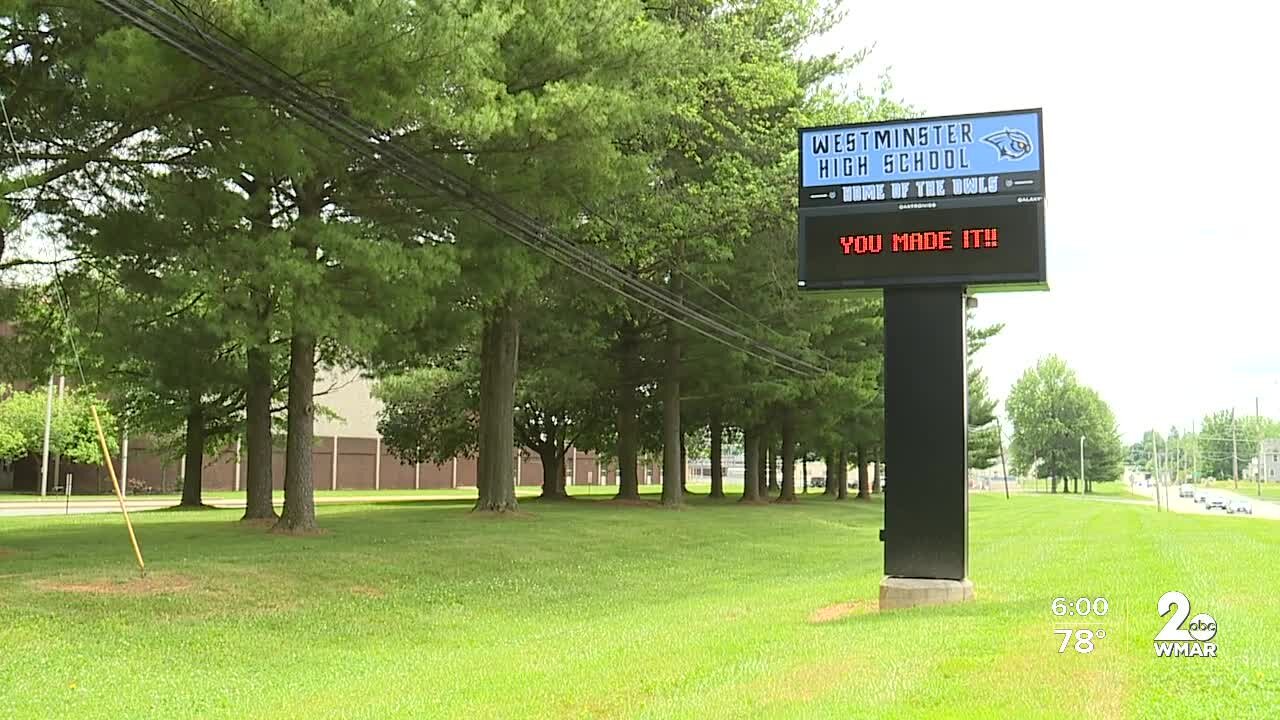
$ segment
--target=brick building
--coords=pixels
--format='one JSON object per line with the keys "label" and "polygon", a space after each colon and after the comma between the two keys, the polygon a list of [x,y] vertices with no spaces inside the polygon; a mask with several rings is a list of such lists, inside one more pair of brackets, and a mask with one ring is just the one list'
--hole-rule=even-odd
{"label": "brick building", "polygon": [[[443,465],[403,463],[388,451],[376,427],[381,405],[371,392],[371,383],[356,372],[322,371],[317,376],[317,405],[328,409],[337,417],[319,417],[315,424],[315,444],[312,457],[313,479],[317,490],[396,490],[471,487],[476,485],[476,458],[457,458]],[[121,437],[121,452],[115,459],[117,473],[128,480],[131,487],[145,486],[151,492],[176,492],[182,487],[183,459],[164,457],[149,437]],[[205,490],[239,491],[243,484],[245,470],[240,446],[232,446],[205,458],[202,483]],[[56,478],[54,471],[55,460],[50,457],[49,488],[60,492],[67,474],[71,476],[73,494],[111,493],[110,480],[104,466],[59,463]],[[566,482],[571,485],[617,485],[617,468],[603,466],[595,455],[572,450],[566,461]],[[40,457],[27,457],[0,471],[0,490],[39,491]],[[521,457],[518,485],[541,486],[543,465],[535,454]],[[282,438],[273,455],[273,483],[278,490],[283,487],[284,451]],[[638,469],[641,484],[661,483],[660,463],[645,463]]]}

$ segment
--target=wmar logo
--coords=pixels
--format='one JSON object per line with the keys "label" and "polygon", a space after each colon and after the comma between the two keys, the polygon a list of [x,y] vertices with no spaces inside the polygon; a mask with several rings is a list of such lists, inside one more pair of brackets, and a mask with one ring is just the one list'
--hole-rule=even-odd
{"label": "wmar logo", "polygon": [[997,158],[1002,159],[1018,160],[1030,154],[1033,150],[1033,145],[1029,136],[1024,131],[1006,128],[1002,130],[983,137],[982,140],[996,148],[999,154]]}

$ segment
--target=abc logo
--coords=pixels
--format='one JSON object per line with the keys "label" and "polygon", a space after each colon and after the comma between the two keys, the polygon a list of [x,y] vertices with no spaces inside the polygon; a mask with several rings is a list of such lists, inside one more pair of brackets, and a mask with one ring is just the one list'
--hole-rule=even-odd
{"label": "abc logo", "polygon": [[1217,627],[1216,622],[1213,617],[1205,613],[1201,613],[1192,618],[1188,626],[1188,631],[1193,638],[1202,642],[1210,640],[1217,634]]}

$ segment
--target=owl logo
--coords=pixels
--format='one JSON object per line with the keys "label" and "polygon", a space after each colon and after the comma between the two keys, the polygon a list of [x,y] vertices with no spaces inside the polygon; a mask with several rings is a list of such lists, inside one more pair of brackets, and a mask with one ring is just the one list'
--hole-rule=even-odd
{"label": "owl logo", "polygon": [[1006,128],[1002,130],[983,137],[982,141],[991,145],[998,150],[998,160],[1019,160],[1033,152],[1034,148],[1030,137],[1024,131]]}

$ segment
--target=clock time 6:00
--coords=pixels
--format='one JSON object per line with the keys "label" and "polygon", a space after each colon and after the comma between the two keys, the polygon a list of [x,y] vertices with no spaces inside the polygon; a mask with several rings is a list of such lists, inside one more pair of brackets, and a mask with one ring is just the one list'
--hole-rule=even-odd
{"label": "clock time 6:00", "polygon": [[1093,615],[1102,616],[1106,615],[1109,609],[1109,603],[1105,597],[1089,598],[1081,597],[1069,603],[1066,597],[1058,597],[1051,602],[1051,610],[1055,616],[1078,615]]}

